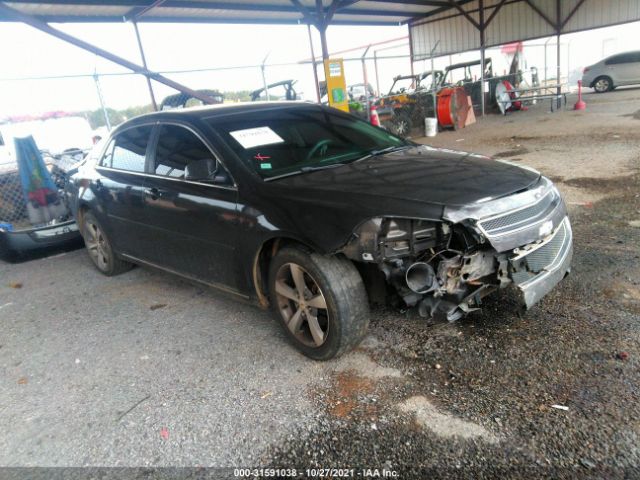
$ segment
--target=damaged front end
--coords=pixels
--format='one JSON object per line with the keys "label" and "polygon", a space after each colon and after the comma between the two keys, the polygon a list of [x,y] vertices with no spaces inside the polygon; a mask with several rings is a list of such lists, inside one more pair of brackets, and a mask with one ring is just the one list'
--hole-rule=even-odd
{"label": "damaged front end", "polygon": [[543,177],[535,188],[498,199],[457,208],[445,208],[442,221],[390,217],[373,218],[361,224],[342,251],[347,257],[355,261],[375,264],[384,275],[387,283],[407,307],[417,306],[421,315],[432,316],[437,313],[445,314],[449,321],[457,320],[467,313],[480,308],[483,297],[498,289],[514,286],[523,305],[528,309],[550,291],[569,272],[572,253],[572,232],[565,205],[559,193],[549,180]]}

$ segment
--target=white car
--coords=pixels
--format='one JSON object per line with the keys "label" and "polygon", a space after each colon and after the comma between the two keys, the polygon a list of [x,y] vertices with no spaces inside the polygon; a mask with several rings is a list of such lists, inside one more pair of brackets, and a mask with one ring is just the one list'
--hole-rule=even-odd
{"label": "white car", "polygon": [[618,54],[608,57],[593,65],[585,68],[583,72],[582,84],[593,89],[598,93],[602,93],[610,91],[619,86],[626,85],[640,84],[640,51],[632,51]]}

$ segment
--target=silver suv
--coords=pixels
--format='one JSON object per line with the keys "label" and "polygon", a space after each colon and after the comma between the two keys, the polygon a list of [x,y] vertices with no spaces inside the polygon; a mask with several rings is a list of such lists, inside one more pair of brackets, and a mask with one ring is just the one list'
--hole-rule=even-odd
{"label": "silver suv", "polygon": [[595,64],[584,69],[582,81],[583,85],[593,88],[598,93],[604,93],[622,85],[640,84],[640,51],[632,51],[611,56]]}

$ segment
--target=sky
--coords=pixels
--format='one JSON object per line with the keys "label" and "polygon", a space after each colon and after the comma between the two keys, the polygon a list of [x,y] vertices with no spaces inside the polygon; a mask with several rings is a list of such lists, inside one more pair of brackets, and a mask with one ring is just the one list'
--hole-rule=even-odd
{"label": "sky", "polygon": [[[156,71],[215,68],[227,69],[209,72],[167,74],[170,78],[194,88],[210,88],[222,90],[252,90],[262,87],[260,65],[268,54],[267,64],[294,63],[311,58],[306,26],[141,24],[139,27],[149,68]],[[0,30],[0,117],[60,110],[73,111],[98,109],[100,105],[93,77],[78,78],[25,80],[25,77],[127,73],[126,69],[25,25],[5,23]],[[577,72],[605,56],[632,48],[640,48],[638,32],[640,22],[563,36],[561,60],[564,74],[568,71]],[[389,39],[401,39],[389,44],[392,48],[378,51],[379,56],[408,56],[407,26],[387,27],[357,27],[331,26],[327,34],[330,51],[335,52]],[[140,57],[132,24],[63,24],[55,27],[139,64]],[[117,109],[150,103],[146,83],[141,76],[105,76],[100,76],[100,85],[106,106]],[[267,66],[266,73],[268,83],[294,77],[305,99],[315,99],[312,68],[309,64],[285,66]],[[377,83],[373,61],[367,62],[368,77],[375,88],[378,83],[383,92],[388,91],[394,76],[411,72],[408,58],[379,60],[378,65],[380,76]],[[543,75],[545,39],[525,43],[525,61],[528,66],[536,65]],[[346,62],[347,83],[363,82],[361,61]],[[476,51],[437,59],[436,69],[448,64],[478,58]],[[509,61],[497,50],[487,52],[494,60],[495,71],[501,72]],[[555,73],[555,46],[553,38],[547,45],[549,71]],[[176,91],[154,82],[154,90],[158,100]],[[316,56],[321,53],[318,33],[312,28]],[[345,58],[360,58],[362,49],[341,54]],[[416,72],[430,67],[426,62],[419,62],[415,64]],[[228,68],[252,65],[250,68]]]}

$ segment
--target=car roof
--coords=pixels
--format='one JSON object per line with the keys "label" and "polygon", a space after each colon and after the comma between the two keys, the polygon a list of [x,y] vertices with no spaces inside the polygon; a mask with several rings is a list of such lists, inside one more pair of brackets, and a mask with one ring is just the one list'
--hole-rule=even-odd
{"label": "car roof", "polygon": [[608,59],[622,55],[631,54],[640,54],[640,50],[633,50],[629,51],[625,51],[616,53],[608,56],[603,59],[604,60],[608,60]]}
{"label": "car roof", "polygon": [[125,122],[118,127],[118,131],[124,126],[132,126],[139,123],[148,123],[151,121],[172,120],[189,120],[210,119],[243,113],[247,114],[273,110],[290,110],[304,108],[322,108],[322,106],[315,103],[304,101],[281,101],[279,102],[252,102],[230,103],[165,110],[141,115]]}

